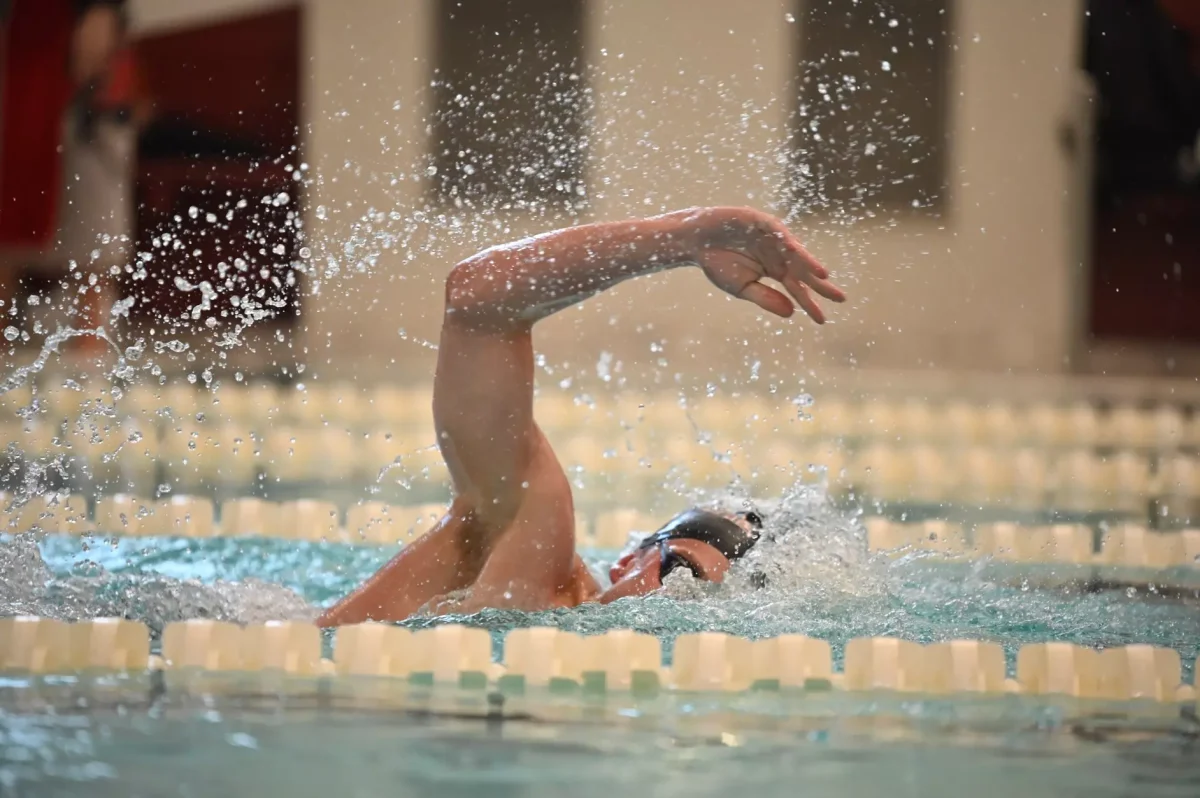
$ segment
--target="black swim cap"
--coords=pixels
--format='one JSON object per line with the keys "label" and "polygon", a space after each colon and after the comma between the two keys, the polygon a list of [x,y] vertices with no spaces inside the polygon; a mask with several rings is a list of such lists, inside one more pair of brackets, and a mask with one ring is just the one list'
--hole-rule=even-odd
{"label": "black swim cap", "polygon": [[713,546],[729,560],[736,560],[750,550],[758,540],[762,524],[762,516],[752,511],[738,513],[739,517],[745,518],[754,529],[749,531],[727,517],[714,512],[694,508],[678,515],[657,531],[642,541],[638,549],[647,549],[670,540],[681,539],[692,539]]}

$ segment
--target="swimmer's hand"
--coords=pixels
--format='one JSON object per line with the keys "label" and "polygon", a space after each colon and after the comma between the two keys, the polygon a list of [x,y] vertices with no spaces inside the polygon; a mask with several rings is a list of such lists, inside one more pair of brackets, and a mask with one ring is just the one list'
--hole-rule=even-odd
{"label": "swimmer's hand", "polygon": [[691,209],[674,214],[689,230],[694,259],[714,285],[733,296],[752,302],[768,312],[786,318],[793,314],[795,307],[785,294],[763,283],[763,277],[778,282],[803,310],[817,323],[824,324],[825,316],[814,294],[839,303],[845,301],[845,293],[828,280],[829,271],[811,255],[781,221],[771,215],[749,208],[716,207]]}
{"label": "swimmer's hand", "polygon": [[468,607],[470,600],[470,590],[457,590],[449,593],[440,595],[433,598],[419,609],[416,614],[425,617],[435,617],[447,615],[457,615],[470,614],[479,610]]}
{"label": "swimmer's hand", "polygon": [[422,607],[419,613],[424,616],[435,617],[450,615],[473,615],[490,608],[506,608],[509,603],[502,601],[490,601],[480,595],[472,589],[465,589],[456,591],[436,597]]}

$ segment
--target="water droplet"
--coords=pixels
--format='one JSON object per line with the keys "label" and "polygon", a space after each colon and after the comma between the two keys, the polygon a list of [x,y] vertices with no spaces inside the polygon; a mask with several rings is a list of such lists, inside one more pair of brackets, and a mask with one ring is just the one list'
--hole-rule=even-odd
{"label": "water droplet", "polygon": [[886,60],[882,62],[882,69],[886,72],[890,72],[892,68],[890,62]]}
{"label": "water droplet", "polygon": [[16,327],[11,325],[5,328],[4,335],[8,341],[15,341],[20,335],[20,330]]}
{"label": "water droplet", "polygon": [[792,24],[796,22],[796,18],[794,14],[790,12],[784,14],[785,22]]}

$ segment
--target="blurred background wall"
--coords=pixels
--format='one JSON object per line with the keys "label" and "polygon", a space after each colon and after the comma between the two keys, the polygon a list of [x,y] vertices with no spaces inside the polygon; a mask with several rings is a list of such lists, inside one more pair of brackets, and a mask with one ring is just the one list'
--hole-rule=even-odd
{"label": "blurred background wall", "polygon": [[[708,203],[752,204],[785,215],[853,297],[823,330],[799,323],[784,330],[714,293],[695,271],[635,282],[552,319],[539,330],[538,348],[565,374],[611,373],[633,385],[726,378],[770,382],[853,367],[880,370],[1058,374],[1081,371],[1186,374],[1200,362],[1183,329],[1095,335],[1092,158],[1093,89],[1084,72],[1084,0],[894,0],[853,4],[836,0],[569,0],[486,3],[479,0],[205,0],[130,0],[134,37],[178,67],[215,91],[201,103],[245,105],[231,85],[241,76],[263,100],[263,113],[284,127],[291,108],[297,135],[270,165],[225,170],[220,190],[270,198],[291,186],[303,231],[262,245],[299,264],[302,289],[283,295],[286,324],[262,327],[288,351],[273,350],[264,367],[289,357],[322,375],[354,375],[363,380],[423,378],[432,368],[444,276],[460,257],[485,246],[577,221],[619,218]],[[256,54],[250,26],[297,40]],[[199,42],[206,55],[182,59],[183,41]],[[1145,283],[1163,282],[1169,269],[1146,270]],[[294,97],[271,80],[282,75],[296,83]],[[196,175],[158,193],[175,198]],[[186,205],[203,207],[221,199],[216,192]],[[1172,224],[1187,229],[1191,205]],[[1155,295],[1141,300],[1155,317]]]}
{"label": "blurred background wall", "polygon": [[[924,213],[898,205],[878,209],[871,220],[855,210],[796,214],[797,229],[846,282],[855,299],[826,330],[801,327],[776,340],[753,312],[714,297],[704,280],[691,271],[624,287],[546,325],[539,344],[551,359],[594,358],[599,344],[625,363],[648,361],[652,343],[666,341],[670,370],[745,377],[757,361],[763,376],[826,363],[897,368],[1064,369],[1076,330],[1070,290],[1078,278],[1070,236],[1070,163],[1059,150],[1056,128],[1070,115],[1078,33],[1075,4],[1004,3],[960,2],[952,17],[955,70],[945,76],[946,195],[937,209]],[[584,58],[595,69],[592,129],[597,132],[586,175],[594,200],[585,217],[609,219],[695,204],[732,203],[781,208],[790,114],[795,110],[803,19],[789,0],[685,3],[597,2],[586,3]],[[314,75],[309,91],[310,157],[324,171],[348,162],[370,174],[394,170],[394,154],[379,151],[384,137],[423,149],[430,74],[433,3],[405,3],[410,15],[397,20],[394,2],[363,2],[349,14],[337,3],[316,3],[307,30]],[[380,269],[367,295],[380,299],[372,313],[334,293],[312,303],[316,338],[328,334],[337,358],[374,349],[373,334],[399,326],[424,337],[436,336],[438,314],[410,312],[437,304],[437,280],[397,285]],[[402,191],[345,179],[316,191],[312,203],[356,208],[422,205],[426,197],[423,183],[408,181]],[[425,274],[440,275],[461,255],[484,240],[423,255]],[[316,238],[337,241],[347,231],[334,222],[313,227]],[[891,124],[868,137],[882,143],[907,131]],[[511,222],[515,234],[548,226],[518,217]],[[392,97],[411,103],[407,110],[388,114]],[[387,335],[382,348],[391,357],[395,339]],[[881,80],[895,79],[871,65]]]}

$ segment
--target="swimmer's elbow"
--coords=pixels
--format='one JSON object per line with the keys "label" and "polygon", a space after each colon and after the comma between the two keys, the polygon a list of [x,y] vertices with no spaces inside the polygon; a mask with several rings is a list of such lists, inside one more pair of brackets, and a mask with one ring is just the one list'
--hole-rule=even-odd
{"label": "swimmer's elbow", "polygon": [[502,266],[498,264],[486,253],[482,253],[460,263],[451,270],[445,281],[445,308],[447,318],[469,326],[492,326],[504,322],[507,315],[497,297],[494,284],[502,271]]}
{"label": "swimmer's elbow", "polygon": [[475,304],[476,289],[474,277],[477,269],[471,261],[464,261],[453,268],[447,277],[445,283],[445,304],[447,313],[458,315],[469,313],[473,308]]}

